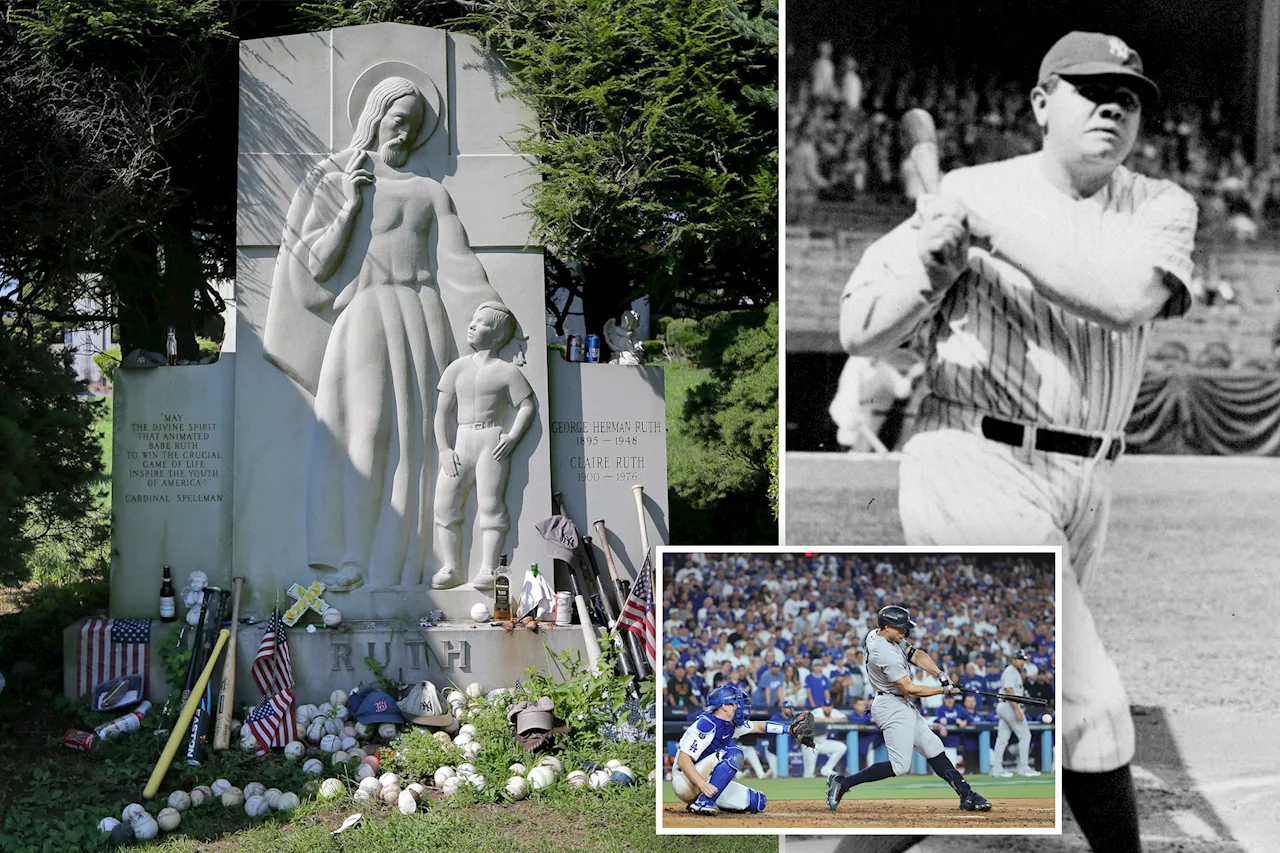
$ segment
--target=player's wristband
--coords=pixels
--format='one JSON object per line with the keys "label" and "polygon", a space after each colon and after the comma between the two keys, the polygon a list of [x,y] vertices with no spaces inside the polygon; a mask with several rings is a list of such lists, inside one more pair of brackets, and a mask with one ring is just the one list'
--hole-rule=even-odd
{"label": "player's wristband", "polygon": [[765,734],[782,734],[787,732],[787,728],[786,724],[772,721],[767,721],[765,724]]}

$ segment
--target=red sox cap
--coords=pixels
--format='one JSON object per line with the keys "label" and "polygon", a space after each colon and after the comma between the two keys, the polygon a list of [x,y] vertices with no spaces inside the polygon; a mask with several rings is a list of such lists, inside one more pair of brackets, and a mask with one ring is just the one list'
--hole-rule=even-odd
{"label": "red sox cap", "polygon": [[1137,92],[1144,105],[1150,105],[1159,100],[1160,93],[1156,84],[1144,74],[1142,61],[1138,53],[1118,37],[1100,33],[1074,31],[1059,39],[1050,49],[1042,61],[1037,80],[1043,84],[1053,73],[1065,78],[1089,76],[1107,76],[1121,78]]}

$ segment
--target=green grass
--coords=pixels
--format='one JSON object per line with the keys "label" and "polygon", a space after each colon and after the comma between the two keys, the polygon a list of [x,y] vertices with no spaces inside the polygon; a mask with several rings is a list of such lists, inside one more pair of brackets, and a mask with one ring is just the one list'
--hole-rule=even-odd
{"label": "green grass", "polygon": [[[893,778],[855,787],[845,794],[845,800],[856,799],[878,800],[895,799],[948,799],[957,796],[950,787],[939,778],[919,776],[906,776]],[[975,774],[965,776],[973,787],[987,797],[1014,798],[1052,798],[1054,794],[1054,775],[1046,774],[1039,777],[1007,779]],[[826,798],[826,779],[751,779],[749,786],[764,793],[770,801],[798,800],[803,801],[821,800]],[[679,802],[668,782],[663,787],[663,802]]]}

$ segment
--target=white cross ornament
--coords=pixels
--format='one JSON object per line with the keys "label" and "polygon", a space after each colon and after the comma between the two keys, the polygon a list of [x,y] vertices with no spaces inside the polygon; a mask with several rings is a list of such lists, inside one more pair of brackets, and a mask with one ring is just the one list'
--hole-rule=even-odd
{"label": "white cross ornament", "polygon": [[305,589],[299,584],[295,583],[286,591],[289,596],[297,600],[286,612],[283,617],[284,624],[292,628],[308,609],[313,610],[318,614],[323,614],[328,605],[321,597],[327,586],[319,581],[315,581],[310,587]]}

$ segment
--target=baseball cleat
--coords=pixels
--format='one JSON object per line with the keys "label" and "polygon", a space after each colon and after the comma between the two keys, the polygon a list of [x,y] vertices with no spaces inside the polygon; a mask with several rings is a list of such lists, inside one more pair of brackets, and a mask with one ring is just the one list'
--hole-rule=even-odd
{"label": "baseball cleat", "polygon": [[1040,771],[1028,768],[1024,770],[1018,770],[1017,775],[1025,777],[1036,777],[1042,775]]}
{"label": "baseball cleat", "polygon": [[720,810],[712,800],[704,795],[700,795],[694,802],[687,805],[686,810],[694,814],[711,815],[719,814]]}
{"label": "baseball cleat", "polygon": [[843,786],[841,785],[840,776],[833,774],[828,777],[827,796],[827,803],[831,811],[836,811],[844,792]]}
{"label": "baseball cleat", "polygon": [[990,811],[992,807],[989,801],[975,791],[971,790],[961,800],[959,806],[960,810],[967,811]]}
{"label": "baseball cleat", "polygon": [[1002,768],[991,769],[990,775],[994,777],[1008,778],[1013,776],[1013,773]]}

